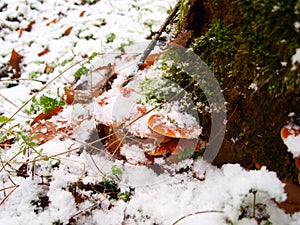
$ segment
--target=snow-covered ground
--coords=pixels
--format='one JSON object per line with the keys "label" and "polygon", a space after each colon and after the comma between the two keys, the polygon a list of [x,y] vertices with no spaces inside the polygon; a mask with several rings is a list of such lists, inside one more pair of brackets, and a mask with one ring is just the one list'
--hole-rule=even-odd
{"label": "snow-covered ground", "polygon": [[[131,164],[111,158],[101,150],[103,146],[96,139],[92,95],[71,105],[65,105],[63,111],[46,121],[41,120],[44,125],[40,130],[45,136],[51,132],[55,123],[58,129],[50,139],[33,146],[29,137],[30,124],[40,111],[36,107],[28,114],[31,105],[37,107],[30,100],[36,93],[36,100],[44,95],[56,98],[64,94],[64,88],[75,87],[75,73],[86,68],[91,71],[100,68],[120,54],[119,50],[125,46],[145,41],[152,31],[157,31],[176,1],[142,0],[102,0],[98,1],[86,0],[2,0],[0,4],[0,70],[0,103],[1,123],[12,116],[14,117],[0,129],[1,142],[13,138],[12,143],[0,149],[0,224],[92,224],[107,225],[136,224],[140,225],[153,224],[167,225],[174,224],[241,224],[245,225],[260,224],[300,224],[300,212],[289,216],[275,204],[285,200],[284,186],[274,173],[263,167],[259,170],[247,171],[239,166],[230,164],[217,168],[201,159],[187,159],[165,167],[159,174],[155,168]],[[111,197],[109,192],[102,186],[108,183],[115,184],[117,197]],[[87,73],[80,80],[90,82],[94,73]],[[22,56],[21,60],[11,58],[13,50]],[[10,80],[12,76],[18,77],[18,66],[21,74],[18,83]],[[96,85],[103,77],[95,76],[93,81]],[[80,90],[83,95],[91,89],[84,87]],[[88,58],[94,53],[98,53],[94,59]],[[120,66],[130,67],[123,62]]]}

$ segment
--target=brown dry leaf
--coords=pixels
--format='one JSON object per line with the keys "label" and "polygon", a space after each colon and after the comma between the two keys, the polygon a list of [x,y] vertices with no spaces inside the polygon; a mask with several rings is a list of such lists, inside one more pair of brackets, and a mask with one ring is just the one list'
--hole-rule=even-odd
{"label": "brown dry leaf", "polygon": [[39,53],[38,54],[39,58],[40,57],[50,52],[50,50],[49,49],[45,49],[45,50]]}
{"label": "brown dry leaf", "polygon": [[73,26],[71,26],[65,30],[64,35],[64,36],[68,36],[71,32],[73,28]]}
{"label": "brown dry leaf", "polygon": [[61,107],[58,107],[46,112],[47,113],[41,113],[35,118],[31,124],[31,125],[35,125],[34,124],[43,120],[45,120],[49,119],[53,116],[58,115],[58,113],[62,111],[63,109],[62,105]]}
{"label": "brown dry leaf", "polygon": [[50,64],[46,64],[45,68],[44,69],[44,73],[47,74],[48,74],[54,71],[54,67],[49,65]]}
{"label": "brown dry leaf", "polygon": [[41,144],[49,141],[59,136],[59,133],[62,133],[68,136],[72,135],[72,128],[68,125],[68,121],[55,121],[55,122],[44,120],[46,121],[40,121],[32,126],[30,132],[31,137],[32,135],[34,136],[33,141],[38,142],[36,143]]}
{"label": "brown dry leaf", "polygon": [[141,70],[145,70],[143,69],[148,68],[152,66],[157,58],[162,54],[160,53],[156,53],[154,54],[150,54],[146,59],[145,61],[142,65],[141,64],[139,69]]}
{"label": "brown dry leaf", "polygon": [[57,23],[57,19],[56,18],[46,24],[46,26],[48,26],[52,24],[56,24]]}
{"label": "brown dry leaf", "polygon": [[20,64],[23,58],[24,57],[19,54],[13,49],[11,55],[11,57],[9,61],[9,65],[15,70],[13,77],[14,78],[20,78],[20,74],[21,70],[20,68]]}
{"label": "brown dry leaf", "polygon": [[101,66],[93,70],[92,72],[96,72],[104,70],[107,70],[114,69],[114,66],[113,69],[111,65],[107,65],[105,66]]}
{"label": "brown dry leaf", "polygon": [[80,14],[80,17],[83,17],[86,11],[82,11]]}
{"label": "brown dry leaf", "polygon": [[35,23],[35,21],[31,21],[28,25],[24,30],[28,32],[30,32],[32,29],[32,27]]}
{"label": "brown dry leaf", "polygon": [[22,36],[23,32],[25,29],[24,28],[20,28],[19,33],[19,38]]}
{"label": "brown dry leaf", "polygon": [[21,27],[19,31],[19,39],[21,37],[24,31],[30,32],[32,29],[33,24],[35,24],[35,21],[31,21],[26,28]]}
{"label": "brown dry leaf", "polygon": [[19,168],[17,171],[17,176],[19,176],[25,178],[29,177],[28,171],[29,173],[28,168],[29,168],[28,163],[23,163]]}
{"label": "brown dry leaf", "polygon": [[75,90],[71,89],[65,89],[64,102],[65,100],[66,104],[70,105],[73,104],[76,93]]}
{"label": "brown dry leaf", "polygon": [[14,142],[14,138],[9,138],[11,139],[7,139],[0,143],[0,148],[3,149],[10,147],[13,143]]}

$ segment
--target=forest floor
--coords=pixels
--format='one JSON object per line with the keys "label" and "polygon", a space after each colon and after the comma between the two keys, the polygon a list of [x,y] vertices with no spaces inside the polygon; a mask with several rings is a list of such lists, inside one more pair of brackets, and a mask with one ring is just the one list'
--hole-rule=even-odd
{"label": "forest floor", "polygon": [[[150,224],[168,225],[173,224],[242,224],[246,225],[255,224],[300,224],[300,213],[289,214],[279,207],[279,203],[286,201],[285,185],[274,172],[270,171],[264,166],[258,170],[247,170],[236,164],[225,164],[220,169],[200,158],[186,158],[174,163],[164,164],[163,157],[155,159],[155,164],[146,166],[136,162],[144,159],[140,157],[130,160],[117,159],[105,152],[103,144],[98,139],[95,105],[102,105],[94,91],[112,69],[120,75],[129,73],[135,68],[136,62],[135,55],[141,53],[149,36],[158,29],[176,2],[172,0],[165,1],[105,0],[96,1],[74,0],[24,0],[20,1],[4,0],[0,2],[0,118],[1,122],[0,157],[0,224],[89,224],[110,225],[133,224],[143,225]],[[109,113],[122,114],[122,108],[113,106]],[[128,151],[128,155],[132,155],[133,149],[129,146],[121,151]],[[163,164],[163,170],[157,171],[156,164]],[[134,46],[131,50],[122,51],[127,47]]]}

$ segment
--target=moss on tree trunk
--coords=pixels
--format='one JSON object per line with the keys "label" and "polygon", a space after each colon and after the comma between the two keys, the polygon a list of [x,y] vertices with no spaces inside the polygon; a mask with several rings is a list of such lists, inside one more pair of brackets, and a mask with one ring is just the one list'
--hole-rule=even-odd
{"label": "moss on tree trunk", "polygon": [[224,96],[228,104],[227,108],[228,112],[227,134],[222,147],[214,163],[220,165],[229,162],[237,162],[248,168],[256,164],[264,165],[278,173],[280,177],[294,176],[297,172],[291,156],[288,152],[280,137],[280,130],[286,123],[290,112],[300,113],[300,68],[292,64],[292,58],[300,44],[300,34],[295,25],[295,21],[300,21],[300,2],[293,0],[276,1],[270,0],[194,0],[190,1],[182,1],[185,5],[184,17],[181,18],[176,42],[193,48],[196,53],[209,65],[224,92]]}

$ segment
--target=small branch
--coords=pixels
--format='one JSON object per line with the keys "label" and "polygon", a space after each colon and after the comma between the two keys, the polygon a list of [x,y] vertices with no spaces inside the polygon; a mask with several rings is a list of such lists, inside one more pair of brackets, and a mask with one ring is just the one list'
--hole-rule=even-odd
{"label": "small branch", "polygon": [[8,198],[19,186],[17,185],[15,186],[13,186],[5,188],[4,190],[14,188],[1,200],[0,205],[1,206]]}
{"label": "small branch", "polygon": [[207,213],[223,213],[223,211],[219,210],[207,210],[205,211],[201,211],[189,214],[182,217],[173,223],[172,225],[174,225],[179,224],[177,223],[183,220],[188,217],[195,215]]}
{"label": "small branch", "polygon": [[[144,51],[138,63],[136,70],[136,72],[140,70],[140,66],[143,64],[150,53],[154,48],[161,35],[173,18],[176,14],[179,9],[181,4],[181,0],[178,0],[178,1],[172,11],[161,26],[160,28],[154,37],[148,45]],[[131,75],[125,80],[121,86],[123,87],[125,86],[133,79],[134,75],[135,74]]]}
{"label": "small branch", "polygon": [[179,9],[179,8],[181,4],[181,0],[178,0],[177,4],[175,6],[172,11],[161,26],[157,33],[151,41],[149,45],[147,47],[143,53],[142,57],[141,58],[138,66],[140,67],[141,63],[142,65],[146,59],[155,46],[161,35],[166,28],[167,26],[171,21],[176,14]]}

